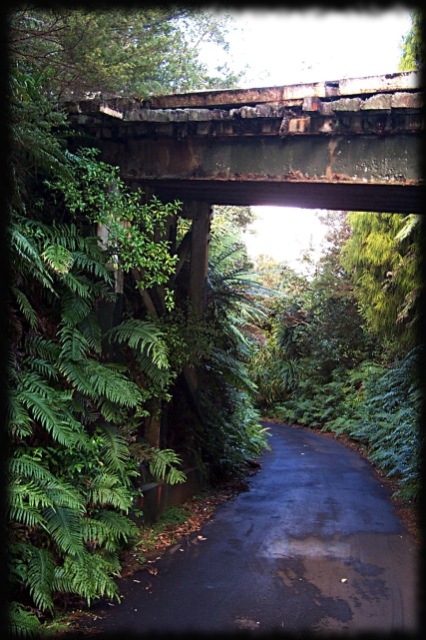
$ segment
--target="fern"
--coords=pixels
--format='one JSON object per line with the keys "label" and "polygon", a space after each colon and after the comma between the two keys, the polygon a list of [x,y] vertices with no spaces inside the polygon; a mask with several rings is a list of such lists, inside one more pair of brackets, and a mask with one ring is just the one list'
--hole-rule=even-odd
{"label": "fern", "polygon": [[128,379],[128,377],[118,371],[114,371],[114,364],[108,364],[102,365],[94,360],[88,359],[86,363],[86,369],[89,379],[92,384],[96,394],[103,396],[115,403],[122,406],[132,407],[136,407],[141,400],[139,389],[137,385]]}
{"label": "fern", "polygon": [[70,326],[76,326],[86,318],[91,313],[93,306],[93,300],[82,298],[71,293],[68,291],[61,296],[61,310],[62,322]]}
{"label": "fern", "polygon": [[159,329],[151,322],[134,319],[130,319],[113,328],[109,333],[109,340],[117,342],[121,344],[125,342],[132,348],[139,351],[141,354],[149,356],[154,364],[160,369],[166,369],[169,367],[168,356],[168,349],[163,339],[163,335]]}
{"label": "fern", "polygon": [[37,326],[38,321],[36,312],[33,307],[29,301],[27,296],[16,286],[12,286],[11,289],[14,295],[18,305],[18,307],[25,318],[28,322],[31,327],[34,328]]}
{"label": "fern", "polygon": [[45,249],[41,255],[44,260],[52,271],[59,274],[65,274],[69,272],[72,266],[74,261],[72,253],[62,246],[58,244],[50,244]]}
{"label": "fern", "polygon": [[106,505],[110,505],[128,513],[132,505],[132,494],[123,484],[119,476],[106,471],[100,473],[92,480],[88,489],[90,500],[93,504],[102,506]]}
{"label": "fern", "polygon": [[126,376],[119,372],[114,370],[112,366],[102,364],[90,358],[86,359],[80,363],[64,358],[59,364],[59,369],[65,376],[78,390],[95,399],[99,400],[103,397],[120,406],[135,407],[142,399],[137,385],[129,380]]}
{"label": "fern", "polygon": [[12,437],[22,438],[31,435],[32,431],[32,421],[29,412],[22,404],[19,397],[19,392],[15,389],[8,389],[7,406],[7,427]]}
{"label": "fern", "polygon": [[116,551],[123,542],[126,543],[131,539],[136,537],[138,532],[138,528],[136,524],[126,516],[118,512],[107,509],[103,509],[97,514],[96,518],[83,518],[82,523],[83,537],[86,542],[96,541],[97,544],[100,545],[108,551]]}
{"label": "fern", "polygon": [[62,359],[76,361],[84,359],[90,350],[90,346],[84,335],[75,327],[64,326],[59,330],[58,334],[62,347],[60,358]]}
{"label": "fern", "polygon": [[171,449],[162,449],[152,448],[148,451],[150,456],[149,463],[149,470],[156,480],[160,481],[164,481],[171,485],[175,484],[185,482],[187,476],[180,470],[175,468],[174,465],[180,465],[182,462],[180,457]]}
{"label": "fern", "polygon": [[62,552],[76,556],[84,552],[84,548],[81,530],[80,519],[74,508],[59,506],[53,508],[49,508],[45,510],[44,515],[46,524],[46,528]]}
{"label": "fern", "polygon": [[12,638],[18,638],[39,637],[42,629],[40,621],[34,613],[27,611],[21,603],[14,601],[10,603],[8,610],[9,617],[8,626],[11,639]]}
{"label": "fern", "polygon": [[138,368],[157,388],[160,392],[168,388],[175,376],[174,372],[169,369],[160,368],[155,364],[150,356],[146,354],[137,354],[137,362]]}
{"label": "fern", "polygon": [[110,574],[119,575],[120,566],[116,557],[107,557],[96,554],[90,554],[86,552],[80,556],[67,556],[62,567],[56,567],[54,576],[53,587],[61,591],[74,593],[86,599],[89,606],[96,599],[102,596],[115,599],[120,603],[120,598],[117,585]]}
{"label": "fern", "polygon": [[47,549],[39,549],[31,544],[31,550],[30,559],[28,564],[27,577],[27,582],[36,607],[43,611],[48,610],[52,612],[54,607],[51,591],[54,573],[54,562],[52,554]]}
{"label": "fern", "polygon": [[100,327],[94,311],[82,319],[79,324],[79,328],[81,332],[87,341],[89,346],[96,354],[100,354],[102,350],[102,335]]}
{"label": "fern", "polygon": [[[68,422],[64,421],[59,409],[53,390],[50,397],[46,394],[45,396],[32,389],[28,390],[24,389],[19,391],[17,398],[21,404],[28,409],[32,415],[34,420],[39,421],[47,431],[52,435],[53,439],[62,444],[68,446],[73,446],[79,443],[80,438],[70,426]],[[34,377],[32,382],[35,382]]]}
{"label": "fern", "polygon": [[11,484],[8,493],[8,505],[7,514],[10,520],[21,524],[27,527],[32,528],[38,525],[44,526],[44,518],[40,511],[40,506],[46,506],[49,502],[43,491],[34,483],[20,483],[16,482]]}
{"label": "fern", "polygon": [[[104,446],[101,452],[103,460],[107,463],[108,467],[117,472],[124,472],[127,463],[129,459],[129,454],[128,445],[126,441],[116,429],[111,426],[106,424],[99,425],[99,429],[103,436],[104,442]],[[124,481],[132,475],[137,475],[137,471],[131,472],[129,468],[127,471],[126,478],[122,481]]]}

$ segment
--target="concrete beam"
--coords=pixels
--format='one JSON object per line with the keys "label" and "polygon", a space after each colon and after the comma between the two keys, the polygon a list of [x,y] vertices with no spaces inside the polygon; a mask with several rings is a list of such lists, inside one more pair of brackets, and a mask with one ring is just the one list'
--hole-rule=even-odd
{"label": "concrete beam", "polygon": [[420,139],[410,135],[380,136],[301,137],[248,139],[244,138],[214,140],[190,138],[180,141],[169,139],[159,139],[154,142],[149,139],[129,139],[126,144],[104,150],[106,160],[112,159],[119,164],[125,179],[139,181],[159,177],[163,179],[188,180],[200,178],[215,180],[277,181],[284,182],[300,181],[329,183],[346,181],[352,184],[414,184],[421,180],[420,160],[421,156]]}
{"label": "concrete beam", "polygon": [[[314,209],[400,213],[424,213],[425,187],[407,185],[388,185],[337,183],[310,183],[296,182],[228,180],[206,180],[202,179],[186,180],[166,180],[156,179],[148,182],[163,202],[181,201],[206,198],[213,204],[246,206],[265,205]],[[139,184],[143,190],[145,185],[142,180]]]}

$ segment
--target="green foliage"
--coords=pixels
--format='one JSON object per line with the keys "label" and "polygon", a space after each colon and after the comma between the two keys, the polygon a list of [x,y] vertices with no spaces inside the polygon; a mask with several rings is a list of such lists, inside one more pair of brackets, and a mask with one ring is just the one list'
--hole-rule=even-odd
{"label": "green foliage", "polygon": [[417,320],[417,298],[419,294],[419,217],[412,215],[359,213],[350,215],[334,212],[323,217],[329,228],[328,249],[318,263],[315,278],[302,282],[287,269],[275,269],[274,282],[279,294],[269,300],[269,320],[263,324],[264,340],[252,362],[252,374],[258,385],[257,405],[272,417],[287,422],[346,435],[362,445],[373,462],[399,481],[399,494],[409,501],[419,498],[420,454],[423,445],[419,433],[420,407],[419,362],[422,347],[416,346],[407,353],[415,338],[414,327]]}
{"label": "green foliage", "polygon": [[142,355],[148,356],[154,365],[160,370],[169,369],[168,348],[164,340],[164,335],[152,321],[143,321],[133,318],[116,325],[109,333],[110,339],[121,344],[124,342],[131,348],[136,350]]}
{"label": "green foliage", "polygon": [[9,610],[9,630],[11,637],[17,638],[40,637],[42,629],[41,624],[36,615],[26,610],[22,604],[14,601],[10,603]]}
{"label": "green foliage", "polygon": [[[38,632],[41,620],[52,614],[66,593],[84,598],[88,604],[101,596],[119,598],[114,577],[119,574],[119,552],[135,535],[137,528],[129,518],[136,493],[132,480],[138,476],[141,459],[131,451],[140,420],[146,412],[147,389],[132,379],[127,367],[105,354],[97,308],[100,301],[114,301],[114,284],[109,263],[110,257],[91,230],[100,206],[105,205],[104,188],[116,175],[105,165],[98,166],[92,153],[82,154],[82,164],[63,149],[54,127],[63,121],[53,118],[53,110],[28,77],[17,72],[12,81],[12,101],[14,148],[11,160],[10,222],[9,227],[11,270],[9,339],[10,351],[7,430],[11,446],[7,469],[9,485],[7,518],[10,546],[9,562],[11,579],[11,629],[20,636]],[[146,360],[144,370],[159,371],[165,379],[169,368],[167,347],[160,332],[152,324],[130,319],[110,333],[115,345],[126,345]],[[146,447],[145,456],[165,481],[180,482],[184,478],[171,452],[157,454]],[[139,207],[123,187],[120,194],[108,200],[109,211],[118,217],[125,208],[128,217],[138,215]],[[153,248],[151,252],[151,281],[165,281],[161,249],[155,261]],[[152,220],[167,217],[156,202],[144,210],[152,238]],[[28,120],[18,101],[18,97],[29,110]],[[117,243],[113,248],[120,255],[121,246]]]}
{"label": "green foliage", "polygon": [[19,7],[9,13],[9,48],[13,57],[46,75],[42,86],[44,91],[68,98],[83,97],[97,92],[146,98],[151,95],[214,88],[233,87],[240,77],[231,72],[227,65],[218,66],[214,75],[209,74],[200,57],[200,44],[204,42],[212,43],[220,50],[227,50],[227,32],[232,26],[232,19],[209,10],[187,9],[172,6],[87,11],[81,8],[49,8]]}
{"label": "green foliage", "polygon": [[[74,217],[83,215],[91,222],[100,226],[102,230],[103,248],[108,257],[110,267],[115,270],[119,269],[126,273],[138,270],[138,288],[149,289],[154,286],[167,284],[176,266],[177,258],[170,253],[170,241],[159,239],[165,230],[167,220],[176,217],[180,207],[179,202],[163,204],[154,196],[149,203],[143,203],[143,194],[140,189],[131,192],[119,176],[119,168],[95,160],[99,151],[95,149],[81,149],[75,154],[66,154],[78,181],[75,185],[61,178],[47,183],[49,187],[56,195],[55,200],[63,202]],[[171,309],[172,297],[169,293],[166,299]]]}
{"label": "green foliage", "polygon": [[416,9],[411,12],[411,15],[412,24],[410,30],[403,39],[401,45],[401,58],[399,66],[399,71],[413,71],[422,69],[424,60],[423,27],[423,14],[421,9]]}
{"label": "green foliage", "polygon": [[420,290],[420,271],[419,248],[420,217],[413,215],[363,212],[349,214],[349,220],[352,230],[351,237],[344,247],[342,255],[342,264],[348,272],[352,272],[355,285],[355,291],[361,314],[365,318],[369,330],[383,340],[398,342],[396,346],[406,350],[414,346],[416,339],[415,326],[417,318],[417,303]]}
{"label": "green foliage", "polygon": [[[202,458],[209,471],[211,479],[218,480],[242,473],[246,460],[256,458],[267,446],[267,430],[260,426],[260,415],[253,405],[257,389],[249,372],[249,363],[255,351],[249,328],[250,324],[264,317],[264,308],[259,302],[261,287],[255,275],[249,271],[245,249],[235,228],[231,231],[225,220],[218,215],[217,227],[213,219],[207,286],[207,308],[205,322],[213,333],[213,346],[204,359],[200,372],[201,405],[204,418],[204,429],[201,436]],[[221,214],[226,218],[226,210]]]}
{"label": "green foliage", "polygon": [[150,472],[156,480],[162,482],[164,481],[172,485],[184,482],[186,478],[185,474],[173,465],[182,465],[182,459],[171,449],[159,449],[151,447],[145,454],[145,458],[148,462]]}
{"label": "green foliage", "polygon": [[[7,470],[9,483],[8,506],[9,564],[11,580],[10,627],[17,636],[35,635],[63,602],[82,597],[88,605],[100,597],[120,599],[115,579],[119,575],[121,550],[135,540],[137,528],[130,517],[134,512],[137,481],[145,467],[156,480],[174,483],[185,481],[183,458],[170,448],[149,447],[143,440],[143,421],[172,397],[173,383],[186,366],[200,365],[206,373],[212,370],[224,403],[218,416],[213,414],[203,441],[209,456],[224,455],[216,464],[230,474],[267,444],[252,403],[253,386],[245,366],[252,350],[245,330],[247,321],[254,317],[252,284],[245,271],[245,258],[236,238],[222,242],[211,276],[211,317],[199,323],[178,288],[185,289],[184,277],[178,284],[174,276],[179,257],[168,235],[181,210],[178,202],[165,205],[154,198],[147,204],[141,191],[131,191],[120,178],[118,168],[99,162],[95,149],[66,150],[66,139],[73,136],[55,99],[85,94],[88,90],[137,91],[142,98],[153,92],[223,85],[235,81],[224,66],[215,78],[209,77],[198,59],[197,44],[206,39],[225,47],[226,22],[211,12],[170,9],[94,12],[24,8],[10,12],[8,45],[13,57],[10,87],[11,140],[8,238],[10,242],[9,347],[8,433],[10,448]],[[101,306],[116,303],[120,276],[125,291],[122,318],[106,333]],[[252,213],[247,208],[228,215],[243,227]],[[145,304],[150,295],[162,304]],[[209,448],[218,433],[217,449]]]}

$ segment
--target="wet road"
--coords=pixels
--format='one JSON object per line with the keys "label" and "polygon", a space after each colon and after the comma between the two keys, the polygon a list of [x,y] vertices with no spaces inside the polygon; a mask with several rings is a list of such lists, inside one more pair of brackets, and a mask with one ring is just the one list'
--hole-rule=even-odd
{"label": "wet road", "polygon": [[277,632],[297,634],[414,633],[418,632],[417,615],[418,548],[395,514],[393,506],[368,462],[356,453],[333,439],[305,430],[269,425],[272,436],[269,441],[272,449],[261,457],[262,468],[248,480],[250,490],[221,505],[203,529],[169,550],[156,562],[157,576],[141,571],[118,583],[125,600],[113,607],[99,604],[92,610],[103,617],[91,625],[108,633],[162,634],[252,632],[256,635]]}

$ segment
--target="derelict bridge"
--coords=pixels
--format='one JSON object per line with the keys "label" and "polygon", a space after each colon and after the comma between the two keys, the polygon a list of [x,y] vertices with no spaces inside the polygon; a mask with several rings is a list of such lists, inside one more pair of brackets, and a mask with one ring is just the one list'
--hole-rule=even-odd
{"label": "derelict bridge", "polygon": [[[143,101],[133,98],[96,98],[65,103],[74,128],[80,131],[86,144],[101,148],[101,160],[120,167],[121,177],[132,188],[140,187],[148,200],[154,194],[164,202],[178,200],[183,201],[183,215],[193,221],[190,236],[185,248],[175,248],[182,259],[190,255],[189,298],[195,310],[202,316],[208,256],[208,244],[212,205],[275,205],[309,208],[400,213],[421,213],[424,187],[421,163],[421,140],[423,133],[423,101],[420,72],[405,72],[373,77],[353,78],[267,88],[196,92],[153,97]],[[186,371],[187,380],[195,398],[198,384],[194,372]],[[160,442],[160,427],[153,425],[149,436],[153,444]],[[170,221],[168,232],[172,237],[174,221]]]}

